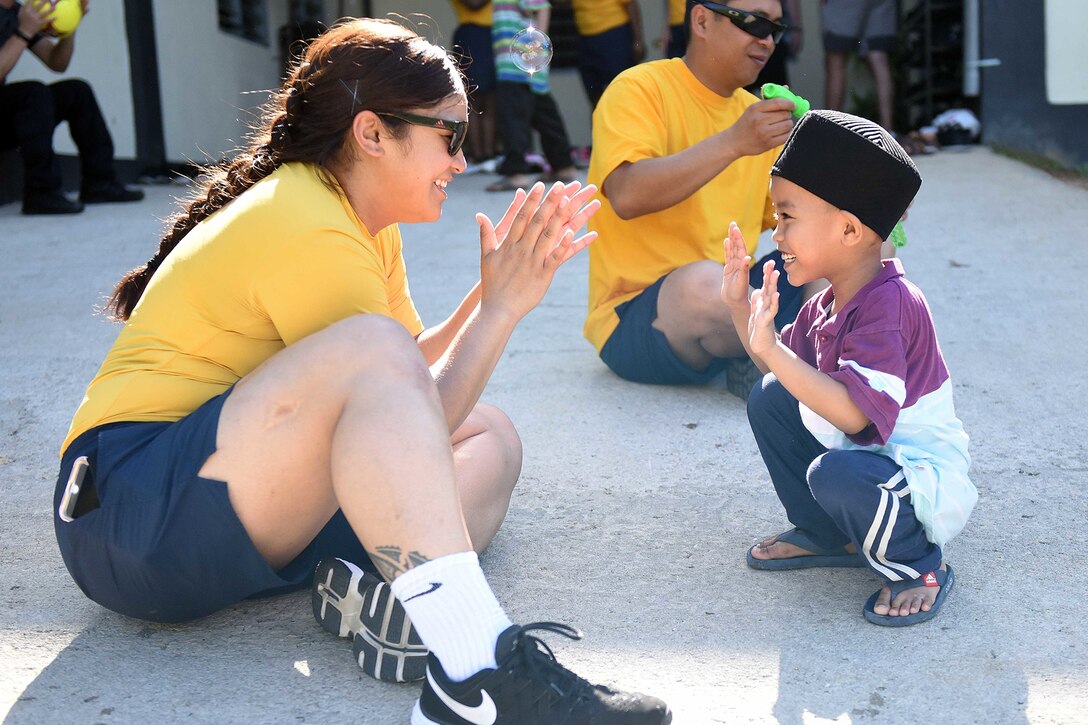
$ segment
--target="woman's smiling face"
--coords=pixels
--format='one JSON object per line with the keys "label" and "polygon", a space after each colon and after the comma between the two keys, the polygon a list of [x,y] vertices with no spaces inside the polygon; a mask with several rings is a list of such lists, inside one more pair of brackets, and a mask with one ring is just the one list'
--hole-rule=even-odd
{"label": "woman's smiling face", "polygon": [[[382,189],[383,195],[396,210],[392,215],[398,222],[410,223],[434,221],[440,217],[442,204],[447,197],[446,187],[453,177],[466,169],[466,161],[461,148],[451,157],[449,150],[452,130],[409,124],[406,134],[394,142],[395,149],[389,160],[393,166],[393,173],[388,174]],[[468,114],[467,102],[463,97],[455,96],[433,108],[414,110],[417,114],[453,121],[466,121]]]}

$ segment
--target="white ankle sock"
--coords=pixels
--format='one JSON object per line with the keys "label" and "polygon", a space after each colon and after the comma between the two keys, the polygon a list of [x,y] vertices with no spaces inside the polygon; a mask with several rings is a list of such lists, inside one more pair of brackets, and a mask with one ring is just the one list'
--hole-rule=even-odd
{"label": "white ankle sock", "polygon": [[480,568],[477,553],[470,551],[440,557],[408,570],[392,581],[391,589],[401,602],[423,642],[439,660],[448,677],[455,681],[462,681],[482,669],[496,667],[494,651],[498,635],[512,624],[495,597]]}

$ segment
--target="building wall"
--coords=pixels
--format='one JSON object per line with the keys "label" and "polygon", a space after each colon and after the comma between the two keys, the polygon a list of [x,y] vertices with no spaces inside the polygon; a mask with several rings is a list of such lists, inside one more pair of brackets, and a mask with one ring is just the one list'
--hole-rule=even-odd
{"label": "building wall", "polygon": [[240,145],[258,107],[268,99],[268,91],[280,86],[282,71],[277,31],[287,20],[287,0],[269,0],[267,24],[268,42],[264,45],[223,32],[218,27],[216,0],[152,0],[153,4],[166,154],[169,161],[202,163],[218,160]]}
{"label": "building wall", "polygon": [[[982,109],[983,141],[988,144],[999,145],[1044,156],[1070,168],[1085,168],[1088,163],[1088,97],[1084,79],[1088,61],[1088,45],[1084,41],[1084,30],[1088,25],[1088,5],[1082,0],[1045,0],[1045,12],[1024,12],[1024,4],[1011,0],[982,0],[982,57],[1000,59],[1001,65],[982,69]],[[1052,23],[1063,23],[1076,32],[1047,35],[1046,30],[1048,16]]]}

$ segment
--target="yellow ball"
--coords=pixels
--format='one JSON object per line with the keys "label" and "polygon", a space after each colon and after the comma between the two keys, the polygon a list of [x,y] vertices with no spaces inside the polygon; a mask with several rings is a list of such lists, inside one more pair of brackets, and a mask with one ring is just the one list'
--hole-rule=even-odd
{"label": "yellow ball", "polygon": [[82,9],[79,0],[55,0],[53,4],[53,17],[49,27],[58,35],[67,35],[75,31],[82,17]]}

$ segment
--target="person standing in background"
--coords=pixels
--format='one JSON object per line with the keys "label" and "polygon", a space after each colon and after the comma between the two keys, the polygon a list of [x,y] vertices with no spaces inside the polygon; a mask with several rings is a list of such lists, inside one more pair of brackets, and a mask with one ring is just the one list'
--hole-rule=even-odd
{"label": "person standing in background", "polygon": [[495,157],[496,126],[495,121],[494,92],[496,81],[495,65],[491,39],[492,8],[489,0],[450,0],[459,21],[453,37],[454,52],[460,59],[460,65],[468,80],[467,89],[471,116],[475,116],[478,122],[470,123],[466,140],[466,156],[469,164],[479,163]]}
{"label": "person standing in background", "polygon": [[892,133],[895,89],[890,64],[890,54],[898,48],[898,21],[896,0],[823,0],[821,11],[825,60],[826,108],[833,110],[844,110],[846,94],[846,78],[847,64],[850,54],[857,53],[866,63],[872,74],[876,93],[878,116],[877,120],[883,128]]}
{"label": "person standing in background", "polygon": [[533,73],[523,70],[515,64],[510,44],[518,32],[530,26],[547,34],[550,21],[551,5],[547,0],[493,0],[492,5],[492,41],[497,76],[496,95],[499,130],[504,156],[498,170],[502,178],[486,187],[487,191],[509,191],[529,186],[533,182],[532,169],[525,157],[531,146],[533,129],[539,133],[543,152],[551,170],[539,179],[548,182],[559,181],[570,182],[576,178],[577,172],[572,160],[572,151],[565,125],[557,105],[551,95],[549,73],[546,65]]}
{"label": "person standing in background", "polygon": [[591,107],[595,108],[606,87],[620,73],[628,68],[641,62],[645,56],[641,12],[637,0],[572,0],[575,21],[579,34],[579,70]]}

